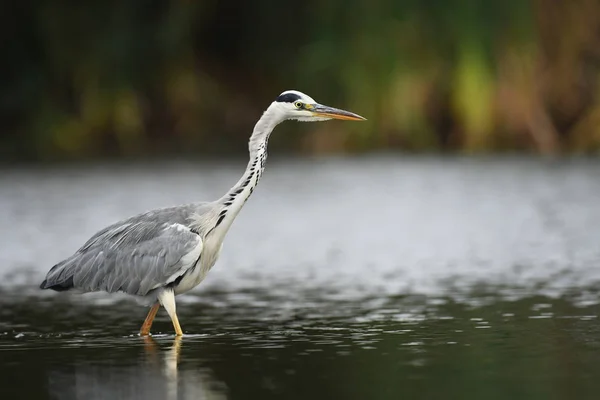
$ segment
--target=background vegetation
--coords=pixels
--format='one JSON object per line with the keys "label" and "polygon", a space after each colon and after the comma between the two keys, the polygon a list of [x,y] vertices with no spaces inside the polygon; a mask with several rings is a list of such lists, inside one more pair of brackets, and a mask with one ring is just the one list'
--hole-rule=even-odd
{"label": "background vegetation", "polygon": [[0,33],[4,71],[0,71],[0,156],[4,159],[52,159],[196,153],[220,154],[246,150],[246,138],[263,109],[283,90],[293,88],[306,92],[324,103],[352,110],[370,119],[364,124],[321,124],[307,128],[290,126],[292,133],[273,141],[275,146],[309,152],[362,151],[389,148],[417,151],[455,150],[469,152],[520,150],[547,153],[585,152],[594,153],[600,149],[600,3],[596,0],[543,1],[539,0],[408,0],[286,1],[94,0],[72,3],[43,0],[4,2],[0,10]]}

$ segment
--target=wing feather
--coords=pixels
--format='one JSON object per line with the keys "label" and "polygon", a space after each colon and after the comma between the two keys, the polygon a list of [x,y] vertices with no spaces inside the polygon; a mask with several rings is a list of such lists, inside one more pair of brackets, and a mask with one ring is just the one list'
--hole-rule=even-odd
{"label": "wing feather", "polygon": [[72,256],[51,269],[41,287],[67,291],[67,285],[86,291],[100,291],[113,292],[122,291],[130,294],[144,296],[154,289],[170,284],[195,265],[201,255],[203,244],[200,236],[184,225],[177,223],[168,223],[157,219],[147,221],[125,222],[113,225],[99,232],[89,240]]}

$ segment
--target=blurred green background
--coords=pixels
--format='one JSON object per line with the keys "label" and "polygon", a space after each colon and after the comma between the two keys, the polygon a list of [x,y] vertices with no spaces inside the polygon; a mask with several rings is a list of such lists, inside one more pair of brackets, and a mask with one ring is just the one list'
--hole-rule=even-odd
{"label": "blurred green background", "polygon": [[3,160],[44,160],[198,154],[224,154],[246,151],[246,140],[263,109],[284,89],[298,89],[329,105],[348,109],[369,118],[362,124],[333,123],[304,126],[290,123],[271,145],[278,149],[306,153],[358,152],[378,150],[481,152],[527,151],[548,154],[573,153],[595,154],[600,148],[600,3],[596,0],[545,1],[539,0],[408,0],[286,1],[96,0],[69,3],[46,0],[27,0],[3,3],[0,12],[0,36],[3,59],[0,76],[0,155]]}

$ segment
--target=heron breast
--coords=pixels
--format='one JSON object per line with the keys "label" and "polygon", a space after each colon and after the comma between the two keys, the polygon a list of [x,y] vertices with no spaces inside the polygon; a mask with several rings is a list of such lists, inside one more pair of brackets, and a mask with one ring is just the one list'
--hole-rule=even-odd
{"label": "heron breast", "polygon": [[197,263],[185,275],[174,290],[176,295],[184,293],[192,289],[201,283],[205,278],[207,274],[216,262],[220,253],[223,244],[216,246],[207,245],[208,241],[204,246],[202,253]]}

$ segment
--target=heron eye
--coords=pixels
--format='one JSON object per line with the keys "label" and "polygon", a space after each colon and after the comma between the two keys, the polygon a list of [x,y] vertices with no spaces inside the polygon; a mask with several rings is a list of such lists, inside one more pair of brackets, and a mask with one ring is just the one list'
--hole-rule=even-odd
{"label": "heron eye", "polygon": [[303,107],[303,103],[299,101],[296,101],[294,104],[294,106],[298,109],[302,109]]}

